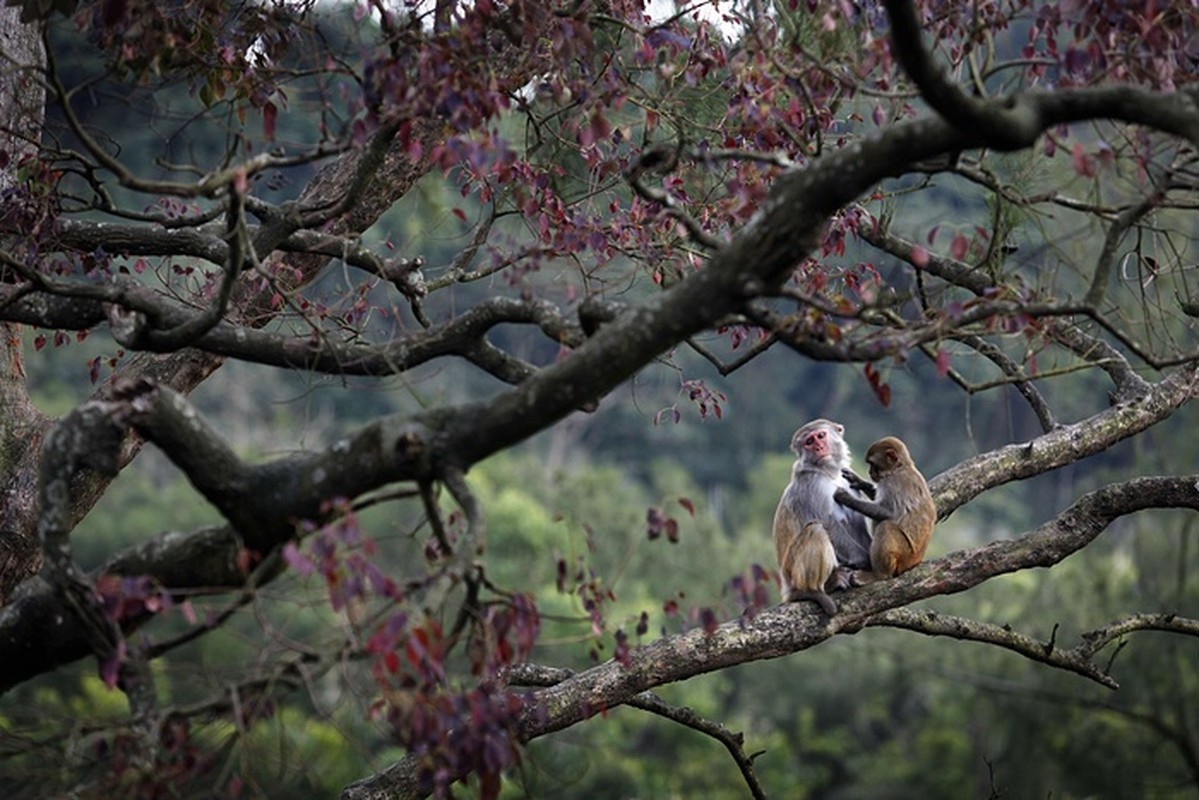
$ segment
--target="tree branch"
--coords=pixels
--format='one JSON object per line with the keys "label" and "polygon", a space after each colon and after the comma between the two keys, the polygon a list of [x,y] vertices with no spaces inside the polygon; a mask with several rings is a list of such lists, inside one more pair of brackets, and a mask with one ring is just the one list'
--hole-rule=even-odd
{"label": "tree branch", "polygon": [[[1072,320],[1047,317],[1046,322],[1046,334],[1070,352],[1106,371],[1114,384],[1113,399],[1130,399],[1140,395],[1147,389],[1148,383],[1133,369],[1124,355],[1106,342],[1085,333]],[[911,264],[922,272],[934,275],[951,284],[966,289],[978,297],[986,297],[1002,289],[987,272],[947,257],[929,253],[918,267],[914,260],[915,245],[893,233],[883,226],[860,226],[857,234],[866,242]],[[1092,306],[1084,305],[1081,310],[1097,316]]]}
{"label": "tree branch", "polygon": [[[654,693],[647,691],[634,696],[625,705],[660,716],[715,739],[725,747],[737,765],[752,797],[758,800],[765,800],[767,795],[753,768],[753,756],[747,755],[744,748],[744,734],[732,732],[722,724],[704,718],[688,707],[671,706]],[[505,673],[507,685],[547,687],[556,685],[576,675],[572,670],[527,664],[516,664]],[[343,794],[344,800],[349,800],[353,795]]]}
{"label": "tree branch", "polygon": [[1008,151],[1030,147],[1043,129],[1036,105],[1024,102],[1020,96],[1009,97],[999,102],[983,100],[966,94],[933,59],[932,55],[921,43],[922,24],[913,0],[883,0],[891,21],[891,37],[892,51],[901,65],[917,86],[921,95],[936,112],[957,128],[982,137],[982,146]]}
{"label": "tree branch", "polygon": [[1199,637],[1199,621],[1170,614],[1135,615],[1095,630],[1081,633],[1081,643],[1070,649],[1057,648],[1053,641],[1040,641],[1002,626],[929,611],[914,611],[910,609],[891,609],[873,616],[868,627],[893,627],[934,636],[942,636],[994,645],[1014,652],[1034,661],[1081,675],[1111,689],[1118,689],[1119,685],[1109,673],[1107,667],[1093,663],[1094,656],[1110,642],[1137,630],[1159,630]]}
{"label": "tree branch", "polygon": [[1128,230],[1135,225],[1146,215],[1160,204],[1162,197],[1160,193],[1154,192],[1139,202],[1122,211],[1111,224],[1105,236],[1103,246],[1092,279],[1090,286],[1083,301],[1089,306],[1098,309],[1106,295],[1107,287],[1116,257],[1116,250]]}
{"label": "tree branch", "polygon": [[1021,367],[1009,357],[997,346],[976,335],[961,336],[961,341],[994,363],[1004,375],[1010,379],[1017,390],[1024,398],[1040,423],[1043,432],[1053,431],[1057,424],[1048,404]]}
{"label": "tree branch", "polygon": [[1161,421],[1199,394],[1199,365],[1192,365],[1173,374],[1150,388],[1139,398],[1119,403],[1080,422],[1058,427],[1024,443],[1010,444],[964,461],[932,478],[929,483],[938,503],[939,518],[944,519],[982,492],[1011,481],[1038,475],[1103,451],[1120,441],[1135,435]]}
{"label": "tree branch", "polygon": [[[964,591],[996,576],[1033,567],[1049,567],[1089,544],[1119,516],[1155,507],[1199,509],[1199,475],[1173,477],[1140,478],[1106,487],[1084,496],[1051,521],[1014,540],[1000,541],[969,551],[958,552],[923,564],[896,578],[846,592],[834,618],[794,604],[784,604],[721,624],[710,634],[699,628],[658,639],[630,650],[625,664],[612,660],[585,670],[535,694],[521,714],[521,737],[524,742],[555,732],[627,702],[649,689],[735,665],[789,655],[812,647],[839,633],[855,633],[874,623],[880,614],[921,599]],[[418,768],[418,761],[410,756],[377,775],[351,785],[343,796],[344,800],[383,797],[420,797],[399,790]],[[1088,646],[1137,624],[1125,621],[1094,637]],[[1190,620],[1178,624],[1179,630],[1191,633]],[[1067,666],[1065,659],[1053,666]]]}

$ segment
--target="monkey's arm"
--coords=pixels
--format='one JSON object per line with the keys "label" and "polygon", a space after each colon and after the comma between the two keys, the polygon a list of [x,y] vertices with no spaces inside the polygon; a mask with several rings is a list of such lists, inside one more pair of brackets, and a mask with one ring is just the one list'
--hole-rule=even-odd
{"label": "monkey's arm", "polygon": [[863,493],[871,499],[876,498],[876,486],[869,480],[861,477],[850,468],[842,468],[842,474],[849,484],[852,489]]}
{"label": "monkey's arm", "polygon": [[834,499],[839,503],[877,521],[881,521],[891,518],[891,514],[879,504],[866,499],[857,497],[846,490],[838,488],[834,495]]}

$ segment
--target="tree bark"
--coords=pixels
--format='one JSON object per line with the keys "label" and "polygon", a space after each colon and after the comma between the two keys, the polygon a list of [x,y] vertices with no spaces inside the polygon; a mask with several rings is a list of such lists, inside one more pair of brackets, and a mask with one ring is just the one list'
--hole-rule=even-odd
{"label": "tree bark", "polygon": [[[0,322],[0,608],[7,600],[14,587],[39,569],[42,554],[35,536],[38,447],[48,421],[33,407],[27,392],[21,325]],[[46,61],[37,27],[20,21],[20,8],[0,4],[0,180],[0,199],[19,190],[17,175],[21,162],[36,152],[38,140],[29,138],[31,132],[41,131],[44,114],[45,95],[39,71]],[[5,279],[0,269],[0,281]]]}

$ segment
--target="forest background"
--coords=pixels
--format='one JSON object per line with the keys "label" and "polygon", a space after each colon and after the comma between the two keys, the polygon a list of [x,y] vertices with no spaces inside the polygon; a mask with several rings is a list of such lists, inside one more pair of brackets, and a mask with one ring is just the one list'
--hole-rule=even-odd
{"label": "forest background", "polygon": [[[858,457],[876,437],[899,434],[929,478],[968,458],[1039,434],[1042,423],[1014,385],[965,393],[937,358],[887,359],[870,368],[805,359],[782,347],[768,348],[726,376],[700,351],[725,339],[715,332],[664,356],[597,405],[471,468],[468,478],[487,519],[487,580],[537,597],[542,626],[534,660],[579,670],[654,637],[738,617],[773,562],[770,520],[791,468],[790,435],[799,424],[821,415],[841,422]],[[872,628],[795,655],[742,665],[659,688],[660,697],[742,733],[760,782],[778,797],[990,797],[1199,797],[1199,645],[1193,637],[1141,632],[1120,641],[1109,664],[1118,692],[999,648]],[[1093,544],[1054,567],[995,578],[964,593],[922,601],[914,608],[995,621],[1054,643],[1132,611],[1199,616],[1197,514],[1160,509],[1119,519]],[[255,720],[197,719],[193,740],[213,761],[193,785],[251,797],[327,797],[404,755],[385,724],[369,712],[378,696],[360,685],[350,689],[331,671],[306,675]],[[349,436],[364,420],[494,396],[504,385],[467,364],[440,362],[388,377],[322,375],[229,362],[190,395],[191,401],[246,459],[268,459]],[[747,783],[716,739],[641,710],[622,707],[528,745],[500,791],[502,797],[741,798]],[[160,693],[181,709],[244,677],[246,663],[282,684],[268,667],[290,654],[320,651],[353,628],[318,575],[305,574],[298,555],[286,574],[252,592],[242,613],[153,662]],[[0,702],[0,781],[7,796],[50,796],[108,768],[96,735],[129,711],[122,693],[106,687],[91,658],[11,688]],[[1077,463],[988,491],[937,526],[929,559],[1031,530],[1087,492],[1134,475],[1199,473],[1198,412],[1193,402],[1148,431]],[[121,143],[121,161],[135,174],[156,174],[163,154],[196,164],[219,160],[228,147],[226,121],[199,116],[194,85],[140,86],[101,79],[77,109],[87,127]],[[187,531],[217,522],[212,508],[162,454],[147,448],[80,524],[73,555],[86,570],[166,529]],[[432,265],[455,263],[487,208],[436,170],[362,237],[372,248],[396,244]],[[78,336],[24,330],[30,391],[42,412],[63,415],[86,400],[127,354],[105,334]],[[426,511],[417,504],[364,507],[354,519],[373,541],[372,557],[384,572],[401,575],[428,545]],[[964,179],[951,176],[879,204],[897,222],[919,230],[992,210]],[[1045,389],[1062,419],[1080,418],[1106,404],[1104,379],[1082,371]],[[81,86],[101,73],[90,47],[62,24],[51,41],[63,84]],[[1038,218],[1037,240],[1091,259],[1101,243],[1093,230],[1064,215]],[[490,334],[495,345],[531,364],[553,362],[558,348],[500,326]],[[255,189],[268,201],[292,197],[316,172],[307,164],[274,173]],[[447,309],[475,305],[507,278],[454,286],[437,300]],[[295,101],[272,135],[302,141],[320,112]],[[349,39],[365,21],[350,9],[324,18],[324,36]],[[522,274],[519,286],[530,293],[553,290],[555,272]],[[1077,162],[1037,161],[1054,178],[1074,181]],[[156,628],[155,637],[186,634],[193,622],[180,614]],[[563,571],[597,577],[588,591],[564,589]],[[851,271],[869,256],[852,240],[838,260]],[[1032,158],[1017,153],[1008,166],[1032,183]],[[902,265],[882,259],[870,268],[900,280]],[[519,141],[523,122],[509,117],[498,129]],[[388,323],[367,313],[361,331],[385,330]],[[343,283],[336,269],[320,289],[336,293]],[[51,104],[49,129],[68,127]],[[565,151],[557,155],[568,172],[579,167]]]}

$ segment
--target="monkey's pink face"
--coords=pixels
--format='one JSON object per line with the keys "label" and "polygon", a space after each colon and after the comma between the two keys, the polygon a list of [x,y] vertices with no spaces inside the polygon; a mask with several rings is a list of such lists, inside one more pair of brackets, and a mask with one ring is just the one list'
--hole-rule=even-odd
{"label": "monkey's pink face", "polygon": [[832,448],[828,430],[824,428],[818,428],[806,434],[801,441],[801,448],[815,460],[820,460],[828,457],[831,453]]}

